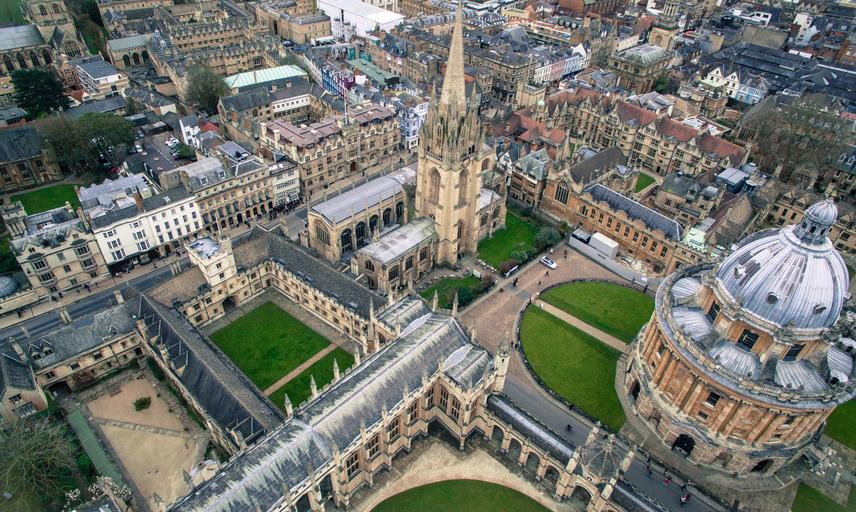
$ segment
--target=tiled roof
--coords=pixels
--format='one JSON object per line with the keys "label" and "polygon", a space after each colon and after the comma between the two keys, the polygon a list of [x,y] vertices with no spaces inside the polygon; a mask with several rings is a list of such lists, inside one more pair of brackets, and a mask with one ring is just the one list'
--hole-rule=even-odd
{"label": "tiled roof", "polygon": [[358,250],[358,254],[364,254],[376,261],[386,264],[395,260],[422,244],[437,237],[434,221],[426,217],[421,217],[413,220],[380,236],[380,239]]}
{"label": "tiled roof", "polygon": [[0,51],[4,51],[35,46],[44,45],[45,42],[41,34],[35,25],[26,25],[22,26],[16,26],[0,28]]}
{"label": "tiled roof", "polygon": [[5,163],[34,158],[40,156],[43,150],[43,141],[41,136],[34,126],[30,125],[23,126],[0,131],[0,163]]}
{"label": "tiled roof", "polygon": [[601,184],[595,184],[587,188],[584,192],[590,194],[594,200],[606,202],[613,211],[624,211],[631,220],[641,220],[650,230],[660,230],[672,241],[681,241],[681,228],[680,224],[645,206]]}

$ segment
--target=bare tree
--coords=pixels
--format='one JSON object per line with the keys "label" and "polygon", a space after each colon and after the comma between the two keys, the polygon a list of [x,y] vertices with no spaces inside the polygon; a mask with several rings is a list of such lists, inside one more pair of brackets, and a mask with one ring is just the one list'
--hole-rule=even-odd
{"label": "bare tree", "polygon": [[[51,421],[46,418],[39,418],[31,421],[21,420],[3,426],[0,430],[0,485],[7,491],[15,495],[26,495],[40,497],[49,502],[61,502],[64,498],[64,488],[69,482],[73,484],[76,450],[69,437],[69,433],[63,424]],[[26,507],[25,500],[15,500],[22,507]]]}
{"label": "bare tree", "polygon": [[822,94],[808,94],[785,105],[775,106],[750,117],[745,126],[755,131],[753,154],[760,164],[771,169],[779,165],[782,165],[782,178],[788,178],[798,166],[810,166],[820,172],[824,171],[840,153],[844,143],[852,139],[854,130],[853,123],[839,116],[840,108],[837,100]]}

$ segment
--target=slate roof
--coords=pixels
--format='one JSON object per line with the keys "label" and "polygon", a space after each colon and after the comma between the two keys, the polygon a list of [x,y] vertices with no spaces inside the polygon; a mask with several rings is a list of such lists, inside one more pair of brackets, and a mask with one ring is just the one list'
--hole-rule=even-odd
{"label": "slate roof", "polygon": [[487,409],[506,424],[511,426],[520,434],[534,444],[566,465],[573,456],[575,448],[573,443],[559,436],[535,418],[504,395],[489,395],[487,402]]}
{"label": "slate roof", "polygon": [[397,325],[404,327],[409,325],[418,318],[431,313],[431,309],[422,298],[416,295],[406,295],[405,297],[384,309],[376,318],[391,330],[395,330]]}
{"label": "slate roof", "polygon": [[119,74],[119,71],[109,63],[103,60],[96,60],[92,60],[87,62],[77,62],[75,65],[91,77],[97,79]]}
{"label": "slate roof", "polygon": [[35,25],[25,25],[21,26],[16,26],[0,28],[0,51],[4,51],[35,46],[44,45],[45,42],[41,34]]}
{"label": "slate roof", "polygon": [[166,348],[171,362],[175,368],[181,370],[179,378],[203,409],[225,430],[236,428],[250,445],[282,422],[283,414],[273,406],[236,366],[205,337],[177,312],[144,295],[140,302],[139,318],[143,319],[150,335],[158,335]]}
{"label": "slate roof", "polygon": [[[317,257],[298,245],[278,235],[256,227],[248,233],[233,239],[233,254],[238,268],[249,268],[263,261],[272,260],[301,280],[305,281],[337,301],[345,307],[353,310],[364,318],[368,318],[371,302],[377,307],[385,303],[385,298],[369,290],[335,269],[324,260]],[[171,304],[173,300],[185,302],[198,295],[201,287],[207,286],[204,277],[197,267],[193,267],[148,292],[149,296],[165,304]]]}
{"label": "slate roof", "polygon": [[435,370],[442,361],[445,374],[467,390],[477,385],[492,369],[492,357],[483,349],[472,344],[462,326],[453,318],[444,314],[435,313],[422,316],[406,328],[398,339],[383,348],[322,392],[270,435],[232,460],[214,477],[169,510],[187,512],[232,512],[272,508],[283,495],[284,489],[293,489],[306,480],[310,472],[320,469],[331,462],[333,449],[343,450],[360,437],[361,426],[370,427],[382,419],[382,410],[396,407],[404,395],[420,388],[423,372]]}
{"label": "slate roof", "polygon": [[627,162],[627,158],[619,148],[613,147],[599,152],[588,158],[570,167],[568,171],[576,183],[585,183],[589,181],[594,177],[612,169],[619,165],[623,165]]}
{"label": "slate roof", "polygon": [[31,125],[26,125],[0,131],[0,163],[6,163],[29,159],[37,157],[41,155],[43,150],[43,141],[41,136],[37,130]]}
{"label": "slate roof", "polygon": [[680,224],[645,206],[601,184],[594,184],[583,191],[590,194],[594,200],[607,202],[612,210],[624,211],[631,220],[640,220],[650,229],[654,230],[658,229],[664,232],[669,239],[675,241],[681,241],[681,228]]}
{"label": "slate roof", "polygon": [[142,210],[138,209],[135,204],[131,206],[107,213],[103,215],[91,218],[91,225],[95,228],[99,228],[112,225],[122,220],[135,217],[143,212],[148,212],[162,207],[168,204],[184,200],[191,196],[190,192],[182,186],[178,186],[161,193],[143,199],[142,204]]}
{"label": "slate roof", "polygon": [[0,352],[0,396],[4,393],[7,387],[30,390],[35,389],[35,382],[31,371],[29,365],[19,360],[15,353]]}
{"label": "slate roof", "polygon": [[365,255],[383,264],[387,264],[394,261],[421,244],[437,237],[434,221],[427,217],[421,217],[381,235],[377,242],[373,242],[358,250],[357,252]]}
{"label": "slate roof", "polygon": [[[104,343],[108,340],[132,332],[135,328],[135,322],[133,316],[138,312],[140,298],[136,297],[121,304],[79,318],[68,325],[42,336],[21,341],[21,347],[29,356],[33,366],[40,369],[52,366],[84,353]],[[48,347],[52,353],[48,355],[40,356]]]}
{"label": "slate roof", "polygon": [[395,172],[374,179],[364,184],[337,195],[332,198],[314,205],[309,208],[323,217],[334,225],[347,219],[353,214],[358,214],[397,194],[402,192],[404,185],[415,180],[416,170],[409,168],[402,168]]}
{"label": "slate roof", "polygon": [[114,96],[98,100],[90,101],[64,111],[67,118],[73,119],[77,119],[89,113],[107,113],[114,112],[125,109],[127,105],[126,99],[121,96]]}

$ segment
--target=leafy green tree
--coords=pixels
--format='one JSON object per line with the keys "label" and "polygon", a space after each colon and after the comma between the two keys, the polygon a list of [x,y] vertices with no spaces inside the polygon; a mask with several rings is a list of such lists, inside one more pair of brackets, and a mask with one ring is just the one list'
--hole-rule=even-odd
{"label": "leafy green tree", "polygon": [[63,93],[63,86],[57,77],[50,71],[38,68],[17,70],[12,73],[11,78],[15,89],[14,100],[19,107],[27,111],[29,119],[34,119],[69,107],[69,99]]}
{"label": "leafy green tree", "polygon": [[670,79],[668,75],[664,73],[657,78],[652,86],[653,90],[661,94],[665,94],[673,92],[673,88]]}
{"label": "leafy green tree", "polygon": [[59,165],[76,174],[92,171],[100,172],[99,158],[102,154],[113,166],[118,166],[120,153],[115,149],[123,144],[131,144],[134,139],[133,126],[123,118],[105,113],[89,113],[77,120],[70,120],[62,116],[42,124],[41,129]]}
{"label": "leafy green tree", "polygon": [[12,494],[40,497],[47,503],[53,504],[62,503],[66,491],[74,487],[73,471],[76,466],[76,450],[64,425],[46,418],[39,418],[32,421],[21,420],[4,425],[0,432],[0,484]]}
{"label": "leafy green tree", "polygon": [[554,245],[563,238],[557,229],[550,227],[544,227],[539,230],[535,237],[535,243],[538,249],[542,250],[547,247]]}
{"label": "leafy green tree", "polygon": [[134,132],[132,124],[123,118],[107,113],[89,113],[80,118],[77,123],[79,129],[84,135],[88,143],[98,155],[103,155],[114,166],[119,166],[118,153],[115,149],[123,144],[132,144],[134,140]]}
{"label": "leafy green tree", "polygon": [[510,258],[512,260],[518,264],[522,264],[528,260],[530,256],[528,252],[529,251],[521,250],[519,251],[515,251],[511,253]]}
{"label": "leafy green tree", "polygon": [[227,91],[227,87],[222,77],[213,72],[210,68],[203,64],[198,64],[190,68],[187,79],[187,96],[196,107],[201,109],[210,114],[216,114],[217,110],[217,105],[221,96],[225,95]]}

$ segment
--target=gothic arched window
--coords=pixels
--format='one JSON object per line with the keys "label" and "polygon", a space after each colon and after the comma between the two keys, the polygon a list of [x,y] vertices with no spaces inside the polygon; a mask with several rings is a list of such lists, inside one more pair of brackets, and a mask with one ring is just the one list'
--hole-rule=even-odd
{"label": "gothic arched window", "polygon": [[45,16],[48,14],[46,7],[43,5],[39,5],[39,11],[40,15]]}
{"label": "gothic arched window", "polygon": [[440,185],[441,179],[439,171],[435,168],[430,171],[429,177],[429,199],[436,202],[439,200]]}
{"label": "gothic arched window", "polygon": [[555,196],[554,196],[557,201],[563,204],[567,204],[569,196],[569,190],[566,184],[560,183],[556,189]]}
{"label": "gothic arched window", "polygon": [[459,184],[459,194],[458,203],[466,203],[468,196],[468,173],[465,169],[460,173]]}
{"label": "gothic arched window", "polygon": [[58,14],[62,13],[62,10],[59,4],[54,3],[53,5],[52,3],[52,8],[54,13]]}

